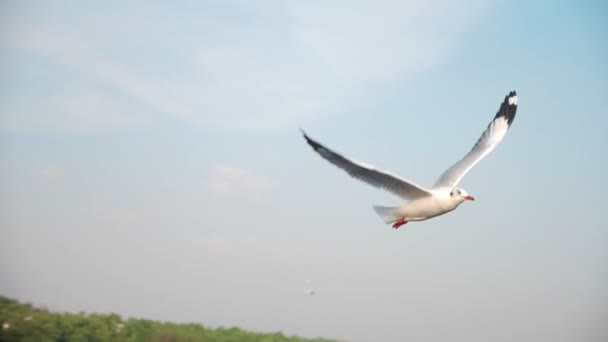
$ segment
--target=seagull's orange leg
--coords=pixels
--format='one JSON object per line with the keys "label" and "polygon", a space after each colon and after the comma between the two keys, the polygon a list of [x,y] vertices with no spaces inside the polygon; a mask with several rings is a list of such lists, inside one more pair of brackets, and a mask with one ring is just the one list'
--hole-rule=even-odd
{"label": "seagull's orange leg", "polygon": [[403,216],[402,218],[401,218],[395,222],[392,226],[394,229],[398,229],[401,226],[407,223],[408,221],[407,222]]}

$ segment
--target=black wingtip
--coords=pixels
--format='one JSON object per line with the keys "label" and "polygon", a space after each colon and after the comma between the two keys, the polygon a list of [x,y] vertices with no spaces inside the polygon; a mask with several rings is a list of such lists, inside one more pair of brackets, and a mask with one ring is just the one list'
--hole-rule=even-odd
{"label": "black wingtip", "polygon": [[322,147],[321,145],[309,137],[306,133],[301,127],[300,130],[303,136],[307,142],[314,150],[318,152]]}
{"label": "black wingtip", "polygon": [[517,109],[518,99],[517,92],[514,90],[509,92],[506,96],[497,113],[495,119],[500,117],[504,117],[506,119],[509,126],[510,127],[515,117]]}

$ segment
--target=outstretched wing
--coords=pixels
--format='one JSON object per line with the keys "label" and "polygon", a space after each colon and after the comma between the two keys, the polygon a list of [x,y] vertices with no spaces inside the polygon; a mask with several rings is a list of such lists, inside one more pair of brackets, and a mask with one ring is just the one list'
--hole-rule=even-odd
{"label": "outstretched wing", "polygon": [[351,160],[327,148],[309,137],[302,131],[304,137],[309,145],[324,158],[331,163],[344,170],[351,176],[372,185],[390,192],[405,199],[414,199],[432,195],[428,190],[416,184],[384,171],[376,169],[375,167]]}
{"label": "outstretched wing", "polygon": [[511,91],[505,98],[493,120],[488,126],[469,153],[442,174],[432,188],[448,187],[452,188],[456,186],[469,170],[488,154],[497,146],[504,137],[509,129],[515,117],[517,108],[517,95],[515,91]]}

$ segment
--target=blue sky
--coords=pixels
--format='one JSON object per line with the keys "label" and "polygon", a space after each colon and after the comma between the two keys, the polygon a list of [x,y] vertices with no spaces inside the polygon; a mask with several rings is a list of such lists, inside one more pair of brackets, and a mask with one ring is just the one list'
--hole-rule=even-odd
{"label": "blue sky", "polygon": [[[48,3],[7,1],[0,6],[0,233],[0,293],[59,310],[117,312],[123,315],[228,326],[363,341],[605,340],[608,297],[608,234],[602,214],[608,210],[602,185],[608,172],[605,103],[608,86],[607,5],[601,2],[449,1],[405,2],[297,1],[107,2],[97,5],[71,1]],[[434,220],[409,224],[394,232],[371,211],[372,204],[397,205],[401,199],[352,179],[314,154],[301,138],[298,128],[339,152],[428,186],[475,143],[508,91],[515,89],[520,97],[516,120],[502,144],[468,174],[460,184],[478,199]],[[314,297],[304,294],[310,285],[318,292]]]}

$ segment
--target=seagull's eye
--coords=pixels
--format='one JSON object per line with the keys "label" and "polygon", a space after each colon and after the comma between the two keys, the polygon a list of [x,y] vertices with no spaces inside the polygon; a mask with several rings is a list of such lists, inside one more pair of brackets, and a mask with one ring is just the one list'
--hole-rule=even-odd
{"label": "seagull's eye", "polygon": [[461,191],[459,190],[457,191],[460,196],[461,192]]}
{"label": "seagull's eye", "polygon": [[453,191],[451,191],[450,194],[451,198],[453,195]]}

